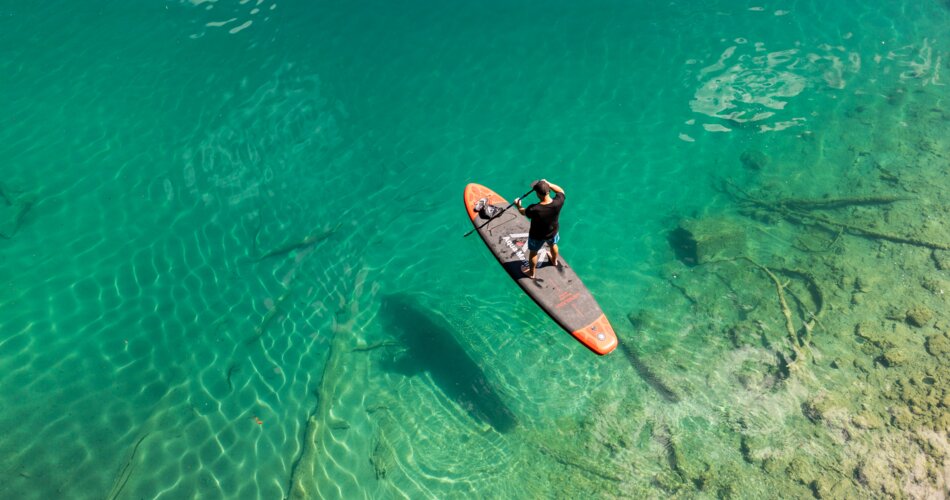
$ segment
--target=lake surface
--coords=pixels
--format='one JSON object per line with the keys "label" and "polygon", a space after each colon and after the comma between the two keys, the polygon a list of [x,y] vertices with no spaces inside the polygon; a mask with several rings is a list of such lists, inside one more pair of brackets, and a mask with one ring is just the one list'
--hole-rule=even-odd
{"label": "lake surface", "polygon": [[[785,491],[789,497],[943,496],[950,494],[950,346],[948,190],[950,186],[950,4],[943,0],[626,2],[168,0],[153,2],[8,2],[0,6],[0,237],[0,498],[329,498],[762,497]],[[471,230],[461,202],[465,184],[478,181],[512,200],[538,178],[549,178],[570,194],[561,217],[561,251],[599,301],[621,339],[622,349],[598,358],[557,327],[508,278]]]}

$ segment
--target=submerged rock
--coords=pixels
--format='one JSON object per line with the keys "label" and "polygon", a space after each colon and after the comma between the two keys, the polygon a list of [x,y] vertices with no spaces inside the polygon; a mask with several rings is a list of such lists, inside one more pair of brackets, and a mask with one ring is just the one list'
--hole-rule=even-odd
{"label": "submerged rock", "polygon": [[790,478],[802,484],[807,485],[811,484],[815,477],[818,476],[818,469],[816,465],[802,457],[799,456],[794,458],[789,464],[786,469],[786,472]]}
{"label": "submerged rock", "polygon": [[887,338],[886,334],[882,331],[882,327],[865,322],[861,322],[855,326],[855,333],[860,339],[876,347],[883,348],[890,346],[891,342]]}
{"label": "submerged rock", "polygon": [[924,306],[916,306],[907,311],[906,318],[907,323],[917,327],[922,327],[927,325],[933,317],[933,312],[928,308]]}
{"label": "submerged rock", "polygon": [[721,216],[701,219],[687,219],[680,222],[677,227],[668,236],[668,241],[678,259],[688,266],[693,266],[719,259],[735,258],[746,254],[746,235],[745,226],[740,219]]}
{"label": "submerged rock", "polygon": [[950,270],[950,251],[944,250],[940,250],[934,249],[932,255],[932,257],[938,270]]}
{"label": "submerged rock", "polygon": [[802,412],[804,416],[814,423],[819,423],[826,418],[827,414],[832,408],[830,399],[824,395],[820,395],[807,400],[802,405]]}
{"label": "submerged rock", "polygon": [[886,497],[893,498],[902,498],[901,491],[898,483],[895,479],[891,466],[886,459],[877,458],[858,465],[854,472],[855,479],[862,485],[872,490],[875,490]]}
{"label": "submerged rock", "polygon": [[901,406],[891,408],[892,418],[892,423],[899,428],[906,429],[912,426],[913,420],[913,416],[908,408]]}
{"label": "submerged rock", "polygon": [[945,334],[939,334],[928,337],[925,345],[928,353],[944,361],[950,357],[950,338]]}
{"label": "submerged rock", "polygon": [[857,427],[863,429],[878,429],[884,427],[885,423],[884,420],[877,415],[869,411],[865,411],[852,418],[852,423]]}
{"label": "submerged rock", "polygon": [[856,291],[866,293],[873,290],[874,286],[873,285],[872,280],[867,277],[863,276],[857,276],[854,283]]}
{"label": "submerged rock", "polygon": [[778,367],[759,360],[747,359],[740,364],[733,375],[742,387],[747,390],[758,391],[768,390],[774,388],[779,382],[778,373],[779,369]]}
{"label": "submerged rock", "polygon": [[854,484],[845,479],[836,480],[825,477],[820,477],[810,485],[816,498],[825,499],[844,499],[853,498],[854,494]]}
{"label": "submerged rock", "polygon": [[889,367],[894,367],[906,364],[910,358],[906,351],[900,348],[893,348],[885,351],[881,359],[883,365]]}
{"label": "submerged rock", "polygon": [[745,150],[740,156],[740,160],[743,165],[744,166],[749,169],[758,171],[768,166],[770,159],[765,153],[755,150]]}
{"label": "submerged rock", "polygon": [[932,277],[927,276],[921,279],[921,286],[925,289],[936,295],[943,295],[945,291],[950,291],[950,284],[942,280],[936,279]]}

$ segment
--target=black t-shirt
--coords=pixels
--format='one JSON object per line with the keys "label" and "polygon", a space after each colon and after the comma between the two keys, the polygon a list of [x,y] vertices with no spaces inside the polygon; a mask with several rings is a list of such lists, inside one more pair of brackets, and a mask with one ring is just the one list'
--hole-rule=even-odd
{"label": "black t-shirt", "polygon": [[565,197],[563,193],[555,193],[556,195],[550,204],[544,205],[539,203],[528,206],[525,211],[526,216],[531,220],[531,224],[529,232],[529,237],[536,240],[545,240],[553,238],[558,232],[559,228],[559,215],[563,205]]}

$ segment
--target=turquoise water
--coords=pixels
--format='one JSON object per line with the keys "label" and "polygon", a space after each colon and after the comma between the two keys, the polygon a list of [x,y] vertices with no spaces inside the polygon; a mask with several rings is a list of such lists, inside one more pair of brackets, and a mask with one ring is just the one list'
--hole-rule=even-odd
{"label": "turquoise water", "polygon": [[[806,393],[859,379],[827,376],[755,397],[725,379],[729,365],[770,355],[745,350],[728,356],[718,328],[732,316],[728,299],[697,312],[669,282],[689,269],[677,260],[667,236],[680,220],[729,212],[735,203],[714,187],[717,177],[748,187],[774,186],[803,199],[860,190],[865,153],[899,177],[918,175],[907,148],[926,138],[937,159],[927,199],[937,204],[945,187],[950,7],[943,1],[807,2],[317,2],[258,0],[193,0],[156,2],[20,3],[0,5],[1,179],[5,199],[0,277],[0,495],[5,498],[539,497],[708,495],[754,497],[784,486],[788,473],[745,459],[730,411],[760,422],[773,418],[770,436],[787,436],[786,445],[823,457],[840,444],[808,429],[798,410]],[[641,361],[677,386],[681,401],[671,402],[620,352],[598,359],[562,332],[509,282],[479,240],[461,237],[471,226],[462,212],[461,193],[467,182],[480,182],[511,198],[544,176],[571,194],[562,217],[562,250]],[[517,424],[497,426],[454,396],[434,368],[446,352],[409,349],[395,332],[415,325],[381,317],[380,302],[395,294],[431,316],[429,331],[452,336]],[[695,480],[669,442],[727,468],[711,472],[736,478],[728,487]],[[755,290],[730,291],[721,281],[701,290],[716,299],[732,293],[777,308],[768,280]],[[788,256],[793,237],[766,229],[752,245],[759,252]],[[883,494],[848,470],[825,471],[853,495]],[[762,150],[771,160],[761,171],[742,165],[741,153]],[[828,359],[848,350],[849,343],[815,343]],[[817,488],[799,480],[788,495],[809,495]],[[939,467],[933,491],[946,493],[946,470]],[[886,425],[875,431],[898,442],[899,430]],[[899,483],[904,495],[927,496],[907,483]],[[940,298],[928,298],[941,326]]]}

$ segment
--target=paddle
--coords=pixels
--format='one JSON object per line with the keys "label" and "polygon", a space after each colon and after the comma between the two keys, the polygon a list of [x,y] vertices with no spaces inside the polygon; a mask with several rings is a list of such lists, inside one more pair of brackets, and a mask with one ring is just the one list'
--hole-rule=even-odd
{"label": "paddle", "polygon": [[[499,212],[494,215],[482,224],[478,226],[466,233],[463,237],[467,237],[475,231],[483,227],[502,214],[508,209],[515,205],[515,202],[513,202]],[[516,198],[517,201],[527,196],[534,190],[534,185],[537,181],[532,184],[532,188],[527,192],[520,197]]]}

